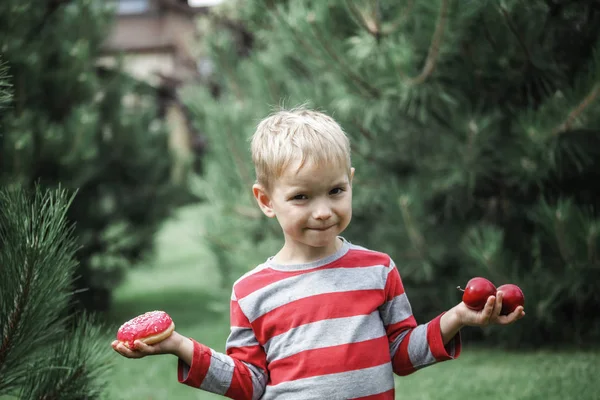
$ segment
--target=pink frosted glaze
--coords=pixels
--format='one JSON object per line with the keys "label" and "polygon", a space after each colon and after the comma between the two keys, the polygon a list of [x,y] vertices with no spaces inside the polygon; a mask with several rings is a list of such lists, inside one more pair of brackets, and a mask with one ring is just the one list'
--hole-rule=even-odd
{"label": "pink frosted glaze", "polygon": [[140,339],[150,336],[156,335],[164,331],[170,327],[172,323],[171,317],[165,311],[151,311],[138,316],[124,323],[119,329],[117,335],[117,340],[124,342],[132,349],[134,341]]}

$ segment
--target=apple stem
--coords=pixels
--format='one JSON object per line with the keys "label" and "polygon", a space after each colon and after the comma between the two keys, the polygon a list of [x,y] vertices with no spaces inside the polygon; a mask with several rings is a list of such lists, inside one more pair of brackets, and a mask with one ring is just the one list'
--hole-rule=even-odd
{"label": "apple stem", "polygon": [[464,288],[463,290],[460,286],[457,286],[457,289],[463,292],[464,292]]}

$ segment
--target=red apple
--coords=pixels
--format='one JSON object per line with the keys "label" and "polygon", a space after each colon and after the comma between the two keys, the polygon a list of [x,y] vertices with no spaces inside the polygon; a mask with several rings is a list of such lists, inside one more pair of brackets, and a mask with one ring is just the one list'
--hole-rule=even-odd
{"label": "red apple", "polygon": [[482,277],[476,277],[469,280],[463,293],[462,300],[468,308],[478,311],[483,309],[489,297],[496,294],[496,287],[488,280]]}
{"label": "red apple", "polygon": [[511,313],[519,306],[524,306],[524,295],[521,289],[517,285],[511,284],[506,284],[497,288],[497,291],[503,291],[502,308],[500,315],[507,315]]}

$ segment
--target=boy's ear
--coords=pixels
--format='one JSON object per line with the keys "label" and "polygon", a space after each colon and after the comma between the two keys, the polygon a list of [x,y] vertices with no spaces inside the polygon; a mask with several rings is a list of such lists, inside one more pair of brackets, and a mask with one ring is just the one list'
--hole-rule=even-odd
{"label": "boy's ear", "polygon": [[353,177],[354,177],[355,169],[354,167],[351,167],[350,175],[349,179],[350,183],[350,185],[352,185]]}
{"label": "boy's ear", "polygon": [[275,217],[275,213],[273,209],[270,197],[266,190],[261,184],[255,183],[252,188],[253,194],[259,206],[262,211],[267,217],[271,218]]}

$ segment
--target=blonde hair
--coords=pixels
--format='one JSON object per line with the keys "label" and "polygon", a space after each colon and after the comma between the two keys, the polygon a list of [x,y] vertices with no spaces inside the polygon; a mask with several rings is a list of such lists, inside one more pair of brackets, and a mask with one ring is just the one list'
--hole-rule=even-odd
{"label": "blonde hair", "polygon": [[251,150],[258,183],[269,189],[275,179],[280,177],[290,164],[299,161],[299,168],[308,163],[313,163],[319,166],[342,166],[347,169],[349,175],[351,166],[349,140],[339,124],[332,118],[324,113],[300,107],[295,109],[277,111],[264,119],[259,123],[251,141]]}

